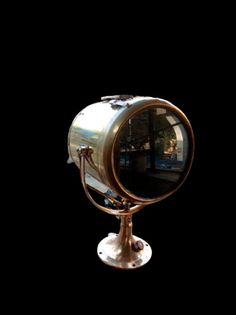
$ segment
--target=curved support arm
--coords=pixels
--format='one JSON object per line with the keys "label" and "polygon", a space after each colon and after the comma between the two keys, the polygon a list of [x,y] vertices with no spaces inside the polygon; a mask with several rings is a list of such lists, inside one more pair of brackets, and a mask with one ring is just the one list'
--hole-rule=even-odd
{"label": "curved support arm", "polygon": [[117,216],[124,216],[131,215],[144,207],[144,205],[136,205],[130,208],[124,207],[124,209],[120,209],[116,210],[99,205],[93,198],[89,192],[88,189],[85,179],[85,167],[86,153],[79,152],[80,166],[80,171],[81,179],[84,190],[87,197],[94,206],[103,211],[109,214],[111,214]]}
{"label": "curved support arm", "polygon": [[99,171],[93,160],[93,159],[92,155],[93,151],[91,148],[87,148],[87,150],[85,147],[85,155],[83,152],[82,155],[83,155],[90,166],[99,173]]}

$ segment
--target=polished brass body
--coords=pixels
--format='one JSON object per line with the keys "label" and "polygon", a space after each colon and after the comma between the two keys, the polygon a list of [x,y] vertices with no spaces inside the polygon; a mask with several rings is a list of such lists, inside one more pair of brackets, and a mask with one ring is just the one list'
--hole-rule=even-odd
{"label": "polished brass body", "polygon": [[[157,202],[167,197],[173,193],[182,185],[188,174],[192,164],[194,153],[194,136],[190,123],[182,111],[168,101],[161,99],[149,97],[113,96],[115,97],[104,97],[102,101],[88,106],[81,111],[75,118],[71,126],[68,137],[68,142],[69,160],[74,162],[80,169],[81,178],[84,189],[87,196],[92,203],[101,210],[113,215],[120,216],[121,220],[121,226],[119,235],[111,234],[99,243],[98,248],[98,255],[104,263],[118,268],[127,269],[133,269],[144,265],[151,257],[151,248],[146,242],[132,235],[132,214],[140,210],[146,205]],[[184,173],[180,180],[173,189],[153,198],[145,198],[142,196],[136,195],[124,187],[120,181],[116,172],[115,163],[119,138],[122,128],[127,121],[142,110],[157,107],[168,110],[174,113],[184,126],[188,136],[188,158],[184,169]],[[115,198],[106,196],[106,191],[110,189],[122,198],[121,205],[116,209],[103,206],[98,204],[91,196],[88,189],[90,188],[111,199],[116,204]]]}
{"label": "polished brass body", "polygon": [[[68,140],[68,145],[69,155],[79,168],[80,164],[77,150],[79,147],[88,146],[93,150],[92,158],[96,167],[91,166],[91,164],[86,166],[86,172],[100,182],[105,185],[124,198],[136,204],[140,204],[145,205],[157,202],[169,196],[182,185],[191,167],[194,154],[194,135],[190,124],[187,118],[181,110],[166,100],[149,97],[134,97],[134,98],[123,100],[106,100],[88,106],[77,115],[72,123],[69,133]],[[146,108],[150,108],[159,106],[175,113],[184,125],[188,133],[190,147],[189,152],[189,156],[185,170],[185,176],[182,177],[182,181],[171,191],[163,195],[153,199],[143,198],[133,194],[129,191],[119,182],[114,165],[115,155],[114,153],[117,143],[118,136],[124,124],[133,116],[138,112]]]}

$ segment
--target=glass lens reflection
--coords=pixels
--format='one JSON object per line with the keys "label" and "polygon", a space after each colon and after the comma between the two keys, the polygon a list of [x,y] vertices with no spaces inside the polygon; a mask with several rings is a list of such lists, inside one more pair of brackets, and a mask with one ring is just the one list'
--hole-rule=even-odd
{"label": "glass lens reflection", "polygon": [[170,111],[159,107],[144,110],[138,113],[124,125],[119,137],[119,150],[117,162],[117,173],[120,181],[124,187],[132,193],[140,197],[147,198],[155,198],[169,192],[175,188],[181,179],[186,163],[188,152],[188,138],[185,128],[177,116]]}

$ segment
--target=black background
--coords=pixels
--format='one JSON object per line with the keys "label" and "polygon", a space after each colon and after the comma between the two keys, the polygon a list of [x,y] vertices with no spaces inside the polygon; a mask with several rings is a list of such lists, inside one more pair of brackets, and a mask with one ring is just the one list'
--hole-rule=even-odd
{"label": "black background", "polygon": [[[178,66],[178,62],[171,61],[167,68],[153,64],[133,63],[130,55],[131,64],[127,61],[119,66],[94,67],[94,62],[89,66],[90,74],[85,70],[71,76],[71,70],[65,70],[52,77],[52,81],[49,87],[51,100],[46,94],[45,101],[41,104],[47,127],[42,125],[45,129],[48,142],[44,148],[43,154],[46,160],[39,168],[39,176],[43,178],[44,183],[42,187],[45,206],[39,210],[39,221],[43,222],[41,235],[45,246],[45,255],[41,258],[47,262],[52,263],[51,272],[55,273],[60,271],[61,277],[78,277],[85,272],[89,275],[100,274],[107,276],[124,274],[128,276],[136,274],[140,277],[148,273],[158,278],[180,277],[182,281],[194,278],[197,282],[203,271],[207,269],[206,256],[210,254],[207,249],[209,215],[207,207],[203,207],[203,203],[207,203],[209,197],[208,182],[210,168],[206,166],[207,162],[208,138],[208,108],[209,104],[207,99],[205,81],[201,80],[192,80],[196,73],[196,68],[192,66],[188,69]],[[116,218],[101,212],[88,202],[81,185],[79,171],[76,166],[66,164],[68,156],[67,149],[67,136],[70,125],[74,117],[81,109],[94,102],[99,101],[102,95],[127,94],[149,96],[154,96],[167,99],[180,108],[187,116],[192,124],[196,139],[196,151],[193,167],[186,181],[179,191],[164,201],[147,207],[133,216],[134,233],[150,243],[153,250],[153,256],[149,263],[142,268],[131,271],[124,271],[116,270],[103,264],[97,256],[96,249],[98,242],[110,232],[118,232],[119,222]]]}
{"label": "black background", "polygon": [[[197,21],[187,33],[190,17],[185,25],[175,24],[163,33],[163,24],[154,22],[144,28],[136,23],[122,31],[119,25],[108,34],[106,25],[97,31],[95,26],[87,29],[85,24],[77,25],[70,24],[59,26],[54,24],[42,29],[42,23],[24,38],[20,30],[16,56],[14,60],[16,73],[14,79],[19,86],[15,93],[21,102],[19,109],[22,119],[16,123],[22,127],[19,148],[13,147],[16,154],[13,172],[19,171],[21,175],[15,176],[14,184],[19,192],[16,199],[23,201],[23,206],[14,212],[14,251],[13,267],[14,273],[28,283],[28,287],[43,287],[44,292],[77,295],[82,291],[86,295],[104,293],[106,298],[116,293],[115,299],[133,291],[133,303],[138,304],[140,292],[163,292],[173,289],[174,295],[181,293],[186,296],[198,291],[205,292],[220,279],[214,276],[218,226],[217,222],[219,214],[216,210],[215,201],[218,191],[212,189],[219,161],[211,157],[217,146],[215,139],[215,116],[218,110],[214,97],[218,91],[218,74],[214,58],[214,37],[209,41],[209,32],[199,29]],[[114,269],[102,263],[96,253],[98,243],[110,232],[119,232],[119,220],[96,209],[87,199],[81,185],[79,171],[76,166],[67,164],[67,136],[72,121],[77,113],[86,106],[100,100],[103,95],[126,94],[164,98],[180,108],[190,120],[194,131],[196,143],[195,159],[190,173],[184,185],[174,194],[160,203],[148,206],[133,216],[133,233],[146,240],[152,247],[153,255],[149,263],[137,270],[127,271]],[[115,290],[121,285],[121,295]]]}
{"label": "black background", "polygon": [[[31,108],[30,113],[35,120],[30,123],[38,125],[34,136],[38,144],[33,149],[36,159],[31,160],[34,170],[34,185],[30,188],[35,199],[35,210],[31,214],[34,223],[30,228],[37,229],[39,246],[42,244],[42,264],[54,274],[60,271],[61,276],[70,277],[78,276],[85,272],[89,274],[135,274],[142,275],[149,273],[158,277],[180,276],[184,279],[191,277],[197,278],[206,266],[205,258],[206,250],[207,223],[209,219],[208,209],[202,205],[209,200],[209,181],[212,162],[209,166],[208,153],[210,140],[209,119],[212,107],[209,101],[211,93],[205,78],[198,78],[203,69],[194,64],[182,66],[185,58],[178,59],[167,55],[163,67],[162,57],[155,54],[149,63],[149,56],[145,55],[140,61],[140,53],[134,57],[133,51],[129,55],[122,53],[123,58],[119,63],[114,60],[111,64],[107,62],[100,63],[99,56],[94,55],[91,60],[86,59],[88,69],[84,67],[83,60],[80,56],[80,67],[72,62],[59,64],[61,58],[47,60],[42,69],[38,68],[39,76],[32,89],[37,105]],[[97,257],[96,250],[98,242],[110,232],[118,232],[119,222],[115,217],[105,214],[93,207],[86,198],[81,185],[79,171],[76,166],[67,164],[67,137],[70,125],[76,114],[84,107],[100,100],[103,95],[128,94],[163,98],[173,103],[185,113],[191,122],[196,138],[196,152],[192,169],[185,183],[178,192],[158,204],[148,206],[134,216],[134,233],[150,243],[153,250],[153,257],[147,265],[140,269],[126,272],[113,269],[103,264]],[[72,61],[77,60],[74,54]],[[48,70],[44,73],[45,64]],[[114,58],[120,57],[119,52]]]}

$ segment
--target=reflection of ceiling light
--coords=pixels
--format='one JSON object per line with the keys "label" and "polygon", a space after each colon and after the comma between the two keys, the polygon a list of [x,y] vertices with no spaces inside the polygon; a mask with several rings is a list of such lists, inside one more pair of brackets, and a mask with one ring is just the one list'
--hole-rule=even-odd
{"label": "reflection of ceiling light", "polygon": [[166,113],[166,109],[158,108],[156,110],[157,115],[161,115]]}
{"label": "reflection of ceiling light", "polygon": [[[107,213],[117,216],[121,219],[121,226],[119,234],[110,234],[98,244],[98,255],[105,264],[124,269],[133,269],[144,265],[151,257],[152,252],[149,244],[143,240],[132,235],[132,215],[146,205],[160,201],[175,192],[183,183],[190,169],[192,163],[194,150],[194,139],[191,126],[185,115],[176,107],[169,102],[161,99],[149,97],[134,97],[125,95],[106,97],[100,102],[91,105],[82,110],[75,118],[70,129],[68,139],[69,158],[68,162],[74,162],[80,169],[81,180],[86,194],[94,206]],[[177,160],[171,160],[171,153],[167,159],[158,155],[162,144],[156,132],[158,126],[153,126],[156,120],[152,119],[151,111],[146,114],[149,109],[155,109],[157,115],[169,113],[165,117],[175,131],[177,143]],[[99,204],[90,194],[90,188],[104,196],[106,201],[104,205]],[[143,122],[147,125],[144,129]],[[129,136],[130,142],[126,141]]]}
{"label": "reflection of ceiling light", "polygon": [[167,116],[166,117],[166,118],[170,124],[171,125],[173,125],[179,123],[179,119],[175,116],[175,117],[169,115]]}

